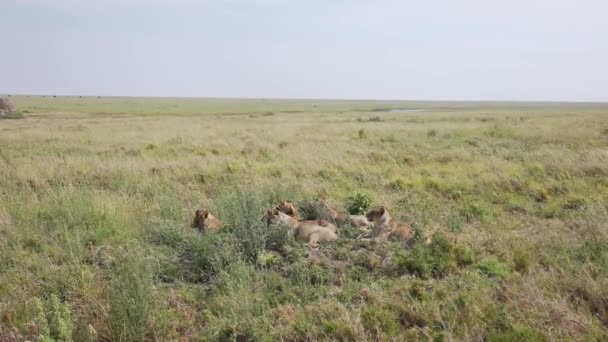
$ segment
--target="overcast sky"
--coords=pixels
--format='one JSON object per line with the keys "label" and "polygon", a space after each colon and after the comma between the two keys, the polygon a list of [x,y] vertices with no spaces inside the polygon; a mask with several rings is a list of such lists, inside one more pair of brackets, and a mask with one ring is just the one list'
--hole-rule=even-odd
{"label": "overcast sky", "polygon": [[608,0],[424,0],[305,0],[234,0],[222,1],[166,0],[0,0],[0,93],[80,95],[321,98],[487,100],[551,100],[608,101]]}

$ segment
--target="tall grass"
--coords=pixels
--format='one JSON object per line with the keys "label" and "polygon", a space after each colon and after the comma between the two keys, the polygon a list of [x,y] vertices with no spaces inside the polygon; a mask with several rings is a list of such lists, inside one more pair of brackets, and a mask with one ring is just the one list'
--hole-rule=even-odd
{"label": "tall grass", "polygon": [[[608,338],[607,273],[608,184],[605,164],[608,120],[604,105],[431,103],[166,99],[14,97],[15,103],[29,114],[22,120],[2,120],[0,126],[0,340],[256,340],[603,340]],[[350,227],[339,227],[340,240],[311,250],[295,239],[286,227],[262,222],[264,211],[285,199],[296,203],[305,219],[330,218],[315,200],[324,196],[340,211],[359,213],[384,204],[396,221],[410,223],[421,236],[432,236],[432,244],[407,247],[399,243],[356,239],[362,232]],[[218,233],[201,233],[190,227],[195,209],[206,207],[226,224]],[[369,112],[375,108],[425,108],[425,112]]]}

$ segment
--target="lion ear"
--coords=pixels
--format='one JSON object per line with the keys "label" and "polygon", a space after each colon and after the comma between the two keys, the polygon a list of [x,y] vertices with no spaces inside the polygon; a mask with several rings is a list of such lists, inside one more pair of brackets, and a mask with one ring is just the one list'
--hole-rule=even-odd
{"label": "lion ear", "polygon": [[206,218],[208,217],[209,213],[209,211],[207,210],[203,210],[202,213],[203,217]]}
{"label": "lion ear", "polygon": [[385,212],[385,208],[383,205],[379,210],[381,214],[384,214]]}

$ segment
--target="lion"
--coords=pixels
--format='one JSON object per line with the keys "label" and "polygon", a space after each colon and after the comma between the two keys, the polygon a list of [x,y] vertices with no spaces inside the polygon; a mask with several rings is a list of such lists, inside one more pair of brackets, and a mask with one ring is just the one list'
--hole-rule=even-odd
{"label": "lion", "polygon": [[192,224],[192,228],[196,228],[201,232],[218,231],[224,227],[224,223],[211,214],[209,212],[207,209],[200,209],[196,210],[194,219]]}
{"label": "lion", "polygon": [[264,218],[265,218],[268,225],[278,222],[285,224],[294,232],[294,236],[299,239],[306,242],[312,248],[318,247],[319,243],[332,242],[338,239],[336,226],[326,221],[320,220],[298,221],[293,217],[286,214],[279,210],[276,207],[268,210]]}
{"label": "lion", "polygon": [[369,227],[370,223],[368,219],[365,215],[350,215],[345,213],[339,212],[329,204],[329,202],[325,198],[321,198],[319,202],[323,208],[327,211],[330,217],[340,226],[348,222],[351,226],[356,227]]}
{"label": "lion", "polygon": [[384,206],[370,211],[366,215],[367,219],[372,223],[372,236],[381,240],[397,240],[402,241],[409,245],[413,244],[415,235],[415,232],[410,225],[393,222],[388,210]]}
{"label": "lion", "polygon": [[[299,221],[300,220],[300,216],[299,212],[295,207],[291,201],[283,201],[277,205],[276,209]],[[336,227],[333,223],[325,220],[316,220],[317,224],[321,226],[327,227],[335,231]]]}
{"label": "lion", "polygon": [[276,208],[277,209],[282,212],[298,220],[300,219],[300,215],[298,210],[295,207],[291,201],[283,201],[277,205]]}

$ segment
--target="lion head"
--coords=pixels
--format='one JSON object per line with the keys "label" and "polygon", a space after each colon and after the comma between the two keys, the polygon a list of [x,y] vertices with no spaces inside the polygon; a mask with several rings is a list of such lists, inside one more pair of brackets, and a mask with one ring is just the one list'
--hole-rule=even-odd
{"label": "lion head", "polygon": [[370,211],[365,215],[370,222],[379,221],[387,215],[388,213],[385,207],[383,206],[378,208]]}
{"label": "lion head", "polygon": [[282,212],[298,220],[300,217],[298,210],[295,207],[291,201],[283,201],[277,205],[276,208],[277,209]]}
{"label": "lion head", "polygon": [[192,228],[195,228],[201,231],[204,231],[205,220],[206,220],[209,214],[209,211],[205,209],[199,209],[197,210],[196,210],[194,219],[192,224]]}
{"label": "lion head", "polygon": [[215,217],[209,213],[208,209],[200,209],[196,210],[194,219],[192,224],[192,228],[195,228],[202,232],[211,230],[216,231],[222,228],[223,222],[219,220]]}

